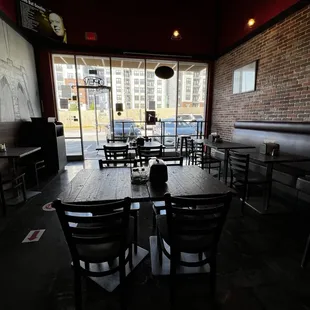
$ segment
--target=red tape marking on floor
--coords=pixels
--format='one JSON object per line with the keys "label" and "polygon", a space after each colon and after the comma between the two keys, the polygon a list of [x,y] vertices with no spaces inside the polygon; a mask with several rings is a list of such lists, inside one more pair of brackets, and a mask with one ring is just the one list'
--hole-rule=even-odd
{"label": "red tape marking on floor", "polygon": [[22,243],[26,243],[35,242],[39,241],[45,231],[45,229],[41,230],[34,230],[30,231],[22,242]]}
{"label": "red tape marking on floor", "polygon": [[50,202],[46,204],[42,207],[42,210],[47,211],[55,211],[55,208],[52,207],[52,202]]}

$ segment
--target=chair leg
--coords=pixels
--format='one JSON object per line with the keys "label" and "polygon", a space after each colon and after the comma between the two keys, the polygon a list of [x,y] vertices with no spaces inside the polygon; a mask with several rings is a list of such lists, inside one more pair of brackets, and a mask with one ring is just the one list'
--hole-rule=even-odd
{"label": "chair leg", "polygon": [[160,234],[158,230],[158,227],[157,229],[157,249],[159,258],[159,262],[162,267],[163,254],[162,251],[160,237],[161,239]]}
{"label": "chair leg", "polygon": [[176,269],[177,253],[173,253],[172,249],[171,251],[170,268],[170,300],[171,308],[173,308],[175,301],[175,293],[176,273]]}
{"label": "chair leg", "polygon": [[74,280],[75,298],[75,309],[78,310],[82,310],[82,295],[81,280],[81,276],[80,272],[78,268],[81,268],[78,266],[76,267],[74,267]]}
{"label": "chair leg", "polygon": [[22,190],[24,202],[26,202],[27,198],[26,193],[26,188],[25,179],[23,175],[22,178]]}
{"label": "chair leg", "polygon": [[137,250],[138,244],[137,246],[138,240],[138,212],[135,212],[134,215],[134,250],[135,254],[137,254]]}
{"label": "chair leg", "polygon": [[7,211],[5,198],[4,193],[4,191],[1,183],[0,188],[0,192],[1,200],[3,211],[3,216],[6,216]]}
{"label": "chair leg", "polygon": [[301,264],[301,267],[304,268],[306,267],[309,256],[310,246],[310,235],[309,235],[306,246],[304,252]]}
{"label": "chair leg", "polygon": [[220,181],[221,173],[221,163],[219,163],[218,172],[218,178]]}
{"label": "chair leg", "polygon": [[132,245],[130,245],[128,250],[129,252],[128,256],[129,254],[129,266],[132,271],[133,267],[133,256]]}
{"label": "chair leg", "polygon": [[216,260],[215,258],[210,261],[210,293],[212,298],[216,297],[215,296],[216,290]]}
{"label": "chair leg", "polygon": [[34,169],[35,171],[36,185],[38,189],[39,187],[39,182],[38,171],[36,167],[36,165]]}
{"label": "chair leg", "polygon": [[120,282],[120,292],[121,296],[120,297],[121,309],[124,310],[126,309],[126,297],[125,292],[126,294],[125,281],[126,280],[125,277],[126,277],[125,270],[125,257],[124,259],[125,253],[122,253],[119,258],[119,264],[120,270],[119,268]]}
{"label": "chair leg", "polygon": [[153,212],[153,228],[156,227],[156,214],[154,210],[153,210],[152,214]]}
{"label": "chair leg", "polygon": [[249,184],[247,184],[246,187],[246,200],[249,200],[250,190]]}
{"label": "chair leg", "polygon": [[247,189],[246,191],[248,185],[244,185],[242,198],[241,209],[241,213],[243,217],[244,213],[244,209],[245,203],[247,193]]}

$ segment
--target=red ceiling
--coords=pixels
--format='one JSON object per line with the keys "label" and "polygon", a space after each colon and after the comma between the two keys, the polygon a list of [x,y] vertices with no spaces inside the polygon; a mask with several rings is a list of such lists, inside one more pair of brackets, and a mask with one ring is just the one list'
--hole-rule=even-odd
{"label": "red ceiling", "polygon": [[[234,1],[230,0],[221,0],[221,4],[220,8],[221,14],[221,21],[219,29],[218,52],[222,53],[226,49],[243,38],[256,28],[263,25],[271,19],[298,2],[299,0],[237,0]],[[250,18],[254,18],[256,21],[255,25],[251,29],[247,26],[247,22]]]}
{"label": "red ceiling", "polygon": [[[253,17],[257,20],[254,29],[264,24],[269,20],[299,1],[297,0],[200,0],[175,1],[160,0],[149,2],[140,0],[123,2],[118,1],[78,0],[33,0],[37,3],[41,4],[58,12],[63,16],[68,33],[68,43],[75,45],[93,45],[102,47],[102,52],[106,48],[127,51],[137,51],[159,53],[168,53],[194,55],[209,57],[215,54],[215,35],[218,34],[217,43],[217,52],[222,52],[248,34],[250,30],[245,26],[248,19]],[[0,9],[6,13],[11,19],[16,20],[14,0],[0,0]],[[85,31],[97,31],[98,42],[86,42],[84,38]],[[179,29],[183,37],[182,41],[170,41],[170,35],[175,28]],[[216,3],[218,3],[221,14],[217,16]]]}

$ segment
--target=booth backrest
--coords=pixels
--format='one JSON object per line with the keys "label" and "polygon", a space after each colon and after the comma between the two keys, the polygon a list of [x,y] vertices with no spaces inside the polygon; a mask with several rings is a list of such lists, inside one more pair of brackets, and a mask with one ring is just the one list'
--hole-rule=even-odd
{"label": "booth backrest", "polygon": [[[256,146],[258,151],[261,144],[265,141],[278,143],[280,146],[280,152],[302,155],[310,157],[310,122],[278,122],[256,121],[239,121],[234,124],[233,141]],[[285,164],[288,166],[297,167],[300,169],[310,172],[310,162],[305,162],[303,163],[299,163]]]}

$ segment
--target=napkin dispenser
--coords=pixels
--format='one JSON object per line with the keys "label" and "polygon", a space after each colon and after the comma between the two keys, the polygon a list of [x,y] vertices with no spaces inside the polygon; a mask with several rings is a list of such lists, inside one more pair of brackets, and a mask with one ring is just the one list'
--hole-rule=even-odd
{"label": "napkin dispenser", "polygon": [[149,181],[152,183],[160,184],[164,183],[168,181],[168,171],[167,166],[163,160],[155,158],[151,158],[149,161]]}
{"label": "napkin dispenser", "polygon": [[219,134],[215,132],[216,133],[212,133],[208,136],[208,140],[211,142],[221,142],[221,139]]}
{"label": "napkin dispenser", "polygon": [[279,154],[280,147],[279,144],[275,143],[263,143],[260,147],[260,153],[266,155],[270,155],[275,156]]}

